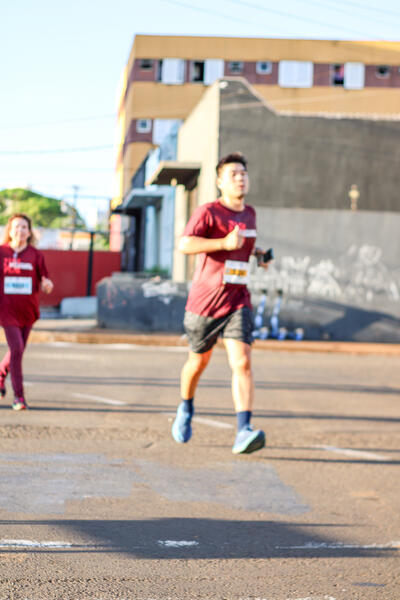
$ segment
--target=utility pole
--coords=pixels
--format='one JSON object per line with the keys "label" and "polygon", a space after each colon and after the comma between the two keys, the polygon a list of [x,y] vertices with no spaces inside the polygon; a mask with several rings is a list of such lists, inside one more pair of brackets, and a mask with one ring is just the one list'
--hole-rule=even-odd
{"label": "utility pole", "polygon": [[76,185],[72,185],[73,193],[73,200],[72,204],[73,206],[72,211],[73,209],[72,222],[72,229],[70,243],[70,248],[68,249],[72,250],[73,246],[73,239],[77,224],[77,203],[80,186]]}

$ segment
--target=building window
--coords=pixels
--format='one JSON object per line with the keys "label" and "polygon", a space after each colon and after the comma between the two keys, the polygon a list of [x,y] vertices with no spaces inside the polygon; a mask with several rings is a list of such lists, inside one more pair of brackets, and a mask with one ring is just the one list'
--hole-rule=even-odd
{"label": "building window", "polygon": [[241,74],[243,71],[243,62],[241,61],[230,61],[228,64],[230,72],[233,74]]}
{"label": "building window", "polygon": [[377,65],[376,68],[375,73],[378,78],[387,78],[390,76],[391,68],[390,66],[386,65]]}
{"label": "building window", "polygon": [[191,65],[190,74],[190,81],[193,82],[204,82],[205,66],[205,62],[203,61],[192,61]]}
{"label": "building window", "polygon": [[140,63],[140,69],[143,70],[148,71],[152,69],[153,67],[153,60],[149,59],[141,59],[139,65]]}
{"label": "building window", "polygon": [[337,86],[343,86],[344,84],[344,64],[333,64],[332,67],[331,84]]}
{"label": "building window", "polygon": [[161,59],[162,60],[158,60],[156,64],[156,81],[161,82],[162,78],[162,74],[163,60]]}
{"label": "building window", "polygon": [[151,131],[152,127],[152,120],[150,119],[138,119],[136,123],[136,132],[139,133],[148,133]]}
{"label": "building window", "polygon": [[257,61],[256,66],[256,72],[259,74],[271,74],[272,70],[272,62],[268,61]]}

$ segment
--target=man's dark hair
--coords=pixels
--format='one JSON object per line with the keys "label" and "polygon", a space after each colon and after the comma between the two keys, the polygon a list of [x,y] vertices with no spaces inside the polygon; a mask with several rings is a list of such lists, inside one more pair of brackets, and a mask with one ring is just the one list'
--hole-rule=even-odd
{"label": "man's dark hair", "polygon": [[233,152],[221,158],[218,163],[216,167],[217,176],[219,176],[221,170],[226,164],[237,163],[241,163],[247,172],[247,161],[244,155],[240,152]]}

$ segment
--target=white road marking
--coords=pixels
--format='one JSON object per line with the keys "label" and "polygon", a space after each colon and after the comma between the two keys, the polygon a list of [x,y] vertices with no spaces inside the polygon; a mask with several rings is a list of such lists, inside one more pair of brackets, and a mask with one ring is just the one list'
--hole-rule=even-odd
{"label": "white road marking", "polygon": [[370,452],[366,451],[362,451],[349,449],[332,446],[312,446],[315,448],[335,453],[353,457],[356,458],[363,458],[369,460],[384,461],[388,461],[391,459],[383,455]]}
{"label": "white road marking", "polygon": [[[88,346],[92,349],[105,350],[139,350],[142,352],[152,352],[156,351],[172,353],[188,353],[188,346],[165,346],[141,344],[125,343],[93,343],[87,344],[75,342],[63,342],[50,342],[42,344],[47,347],[71,348],[75,348],[78,346]],[[30,349],[32,349],[31,345]]]}
{"label": "white road marking", "polygon": [[193,416],[193,421],[203,424],[218,428],[231,429],[232,429],[234,425],[223,422],[220,422],[215,420],[201,417]]}
{"label": "white road marking", "polygon": [[[232,424],[230,424],[212,419],[210,419],[202,417],[194,416],[192,420],[192,421],[196,422],[213,427],[217,428],[226,429],[230,429],[234,428]],[[165,412],[161,414],[163,414],[170,417],[175,417],[176,413],[177,412]]]}
{"label": "white road marking", "polygon": [[71,348],[75,346],[75,344],[71,342],[54,341],[56,342],[51,342],[45,343],[42,345],[49,347],[67,347],[67,348],[71,347]]}
{"label": "white road marking", "polygon": [[337,600],[333,597],[324,595],[326,596],[320,597],[322,596],[314,597],[309,597],[293,599],[289,598],[286,600]]}
{"label": "white road marking", "polygon": [[72,393],[71,395],[77,398],[84,399],[92,400],[99,403],[120,406],[124,406],[128,404],[128,403],[121,401],[103,397],[95,395],[78,393]]}
{"label": "white road marking", "polygon": [[93,357],[89,354],[80,354],[76,353],[72,354],[60,353],[41,353],[37,355],[37,358],[49,360],[58,360],[62,361],[66,360],[87,361],[93,360]]}
{"label": "white road marking", "polygon": [[172,540],[160,540],[159,539],[158,544],[165,547],[172,548],[191,547],[199,545],[200,544],[196,541],[188,541],[182,540],[178,541]]}
{"label": "white road marking", "polygon": [[306,550],[321,549],[355,549],[359,550],[368,549],[400,549],[400,541],[391,541],[391,542],[380,544],[376,543],[363,545],[355,544],[335,543],[313,542],[308,542],[302,545],[294,546],[276,546],[275,549],[291,549],[289,550],[298,549]]}
{"label": "white road marking", "polygon": [[187,353],[189,349],[185,346],[155,346],[138,344],[118,343],[113,344],[106,344],[102,345],[96,344],[96,348],[101,346],[105,349],[128,350],[139,350],[142,352],[149,351],[153,354],[155,350],[162,352],[173,353]]}
{"label": "white road marking", "polygon": [[20,540],[6,539],[2,539],[0,542],[0,547],[3,548],[59,548],[67,548],[72,546],[73,544],[67,542],[51,541],[43,542],[39,542],[35,540]]}
{"label": "white road marking", "polygon": [[107,545],[95,544],[74,543],[61,541],[39,541],[35,540],[13,539],[0,539],[0,549],[5,549],[9,548],[18,549],[64,549],[69,548],[73,549],[76,548],[83,549],[106,548],[112,547]]}
{"label": "white road marking", "polygon": [[233,429],[233,425],[229,423],[224,423],[221,421],[214,421],[214,419],[207,419],[204,417],[198,417],[194,416],[192,420],[197,422],[195,423],[201,423],[204,425],[208,425],[211,427],[216,427],[220,429]]}
{"label": "white road marking", "polygon": [[[97,548],[114,547],[109,545],[89,544],[82,544],[60,541],[42,541],[18,539],[0,539],[0,548],[31,549],[54,549],[77,548],[75,547],[84,548]],[[194,547],[200,544],[196,541],[175,540],[159,540],[158,545],[168,548]]]}

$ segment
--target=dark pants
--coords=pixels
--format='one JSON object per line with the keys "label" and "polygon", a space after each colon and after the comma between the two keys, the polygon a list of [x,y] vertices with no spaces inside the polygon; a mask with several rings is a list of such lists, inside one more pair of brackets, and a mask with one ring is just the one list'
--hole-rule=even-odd
{"label": "dark pants", "polygon": [[0,364],[0,379],[4,380],[10,370],[11,376],[11,381],[15,397],[24,397],[22,366],[22,361],[23,355],[32,325],[20,327],[14,326],[5,326],[4,329],[9,349]]}

